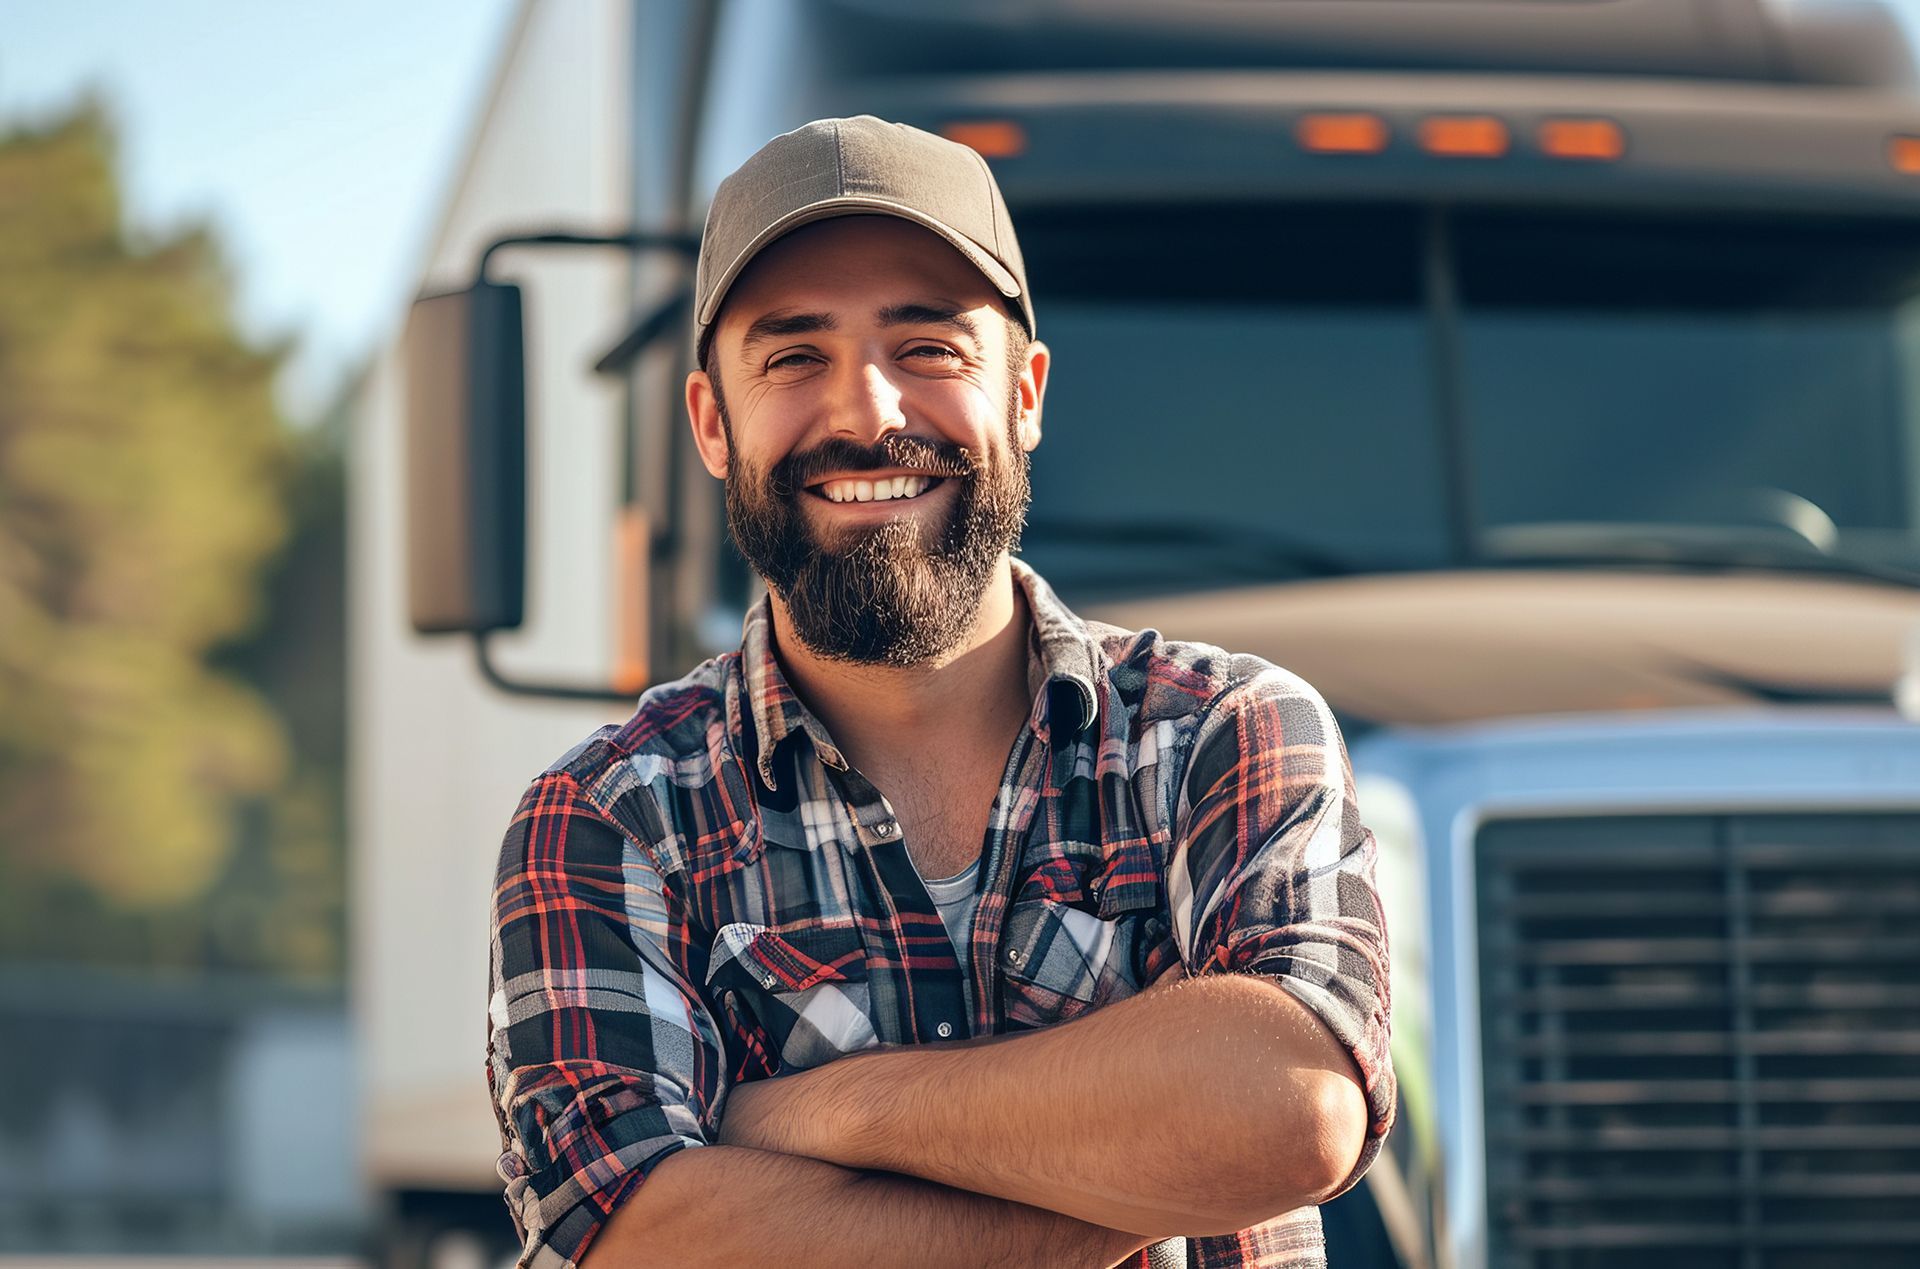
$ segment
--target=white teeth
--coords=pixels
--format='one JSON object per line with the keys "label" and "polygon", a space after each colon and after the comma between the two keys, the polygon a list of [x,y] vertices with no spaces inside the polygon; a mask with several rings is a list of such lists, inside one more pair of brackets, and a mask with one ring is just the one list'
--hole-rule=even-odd
{"label": "white teeth", "polygon": [[932,479],[924,476],[900,476],[876,481],[848,479],[831,481],[819,487],[820,493],[832,502],[872,501],[914,498],[925,492],[932,485]]}

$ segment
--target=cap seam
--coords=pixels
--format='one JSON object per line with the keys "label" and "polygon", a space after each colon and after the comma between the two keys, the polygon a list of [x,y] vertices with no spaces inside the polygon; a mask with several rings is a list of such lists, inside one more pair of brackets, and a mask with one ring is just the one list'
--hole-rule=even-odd
{"label": "cap seam", "polygon": [[988,201],[989,218],[993,236],[993,254],[997,260],[1004,254],[999,239],[998,208],[991,193],[995,186],[990,169],[982,155],[970,147],[966,147],[985,176],[989,193]]}

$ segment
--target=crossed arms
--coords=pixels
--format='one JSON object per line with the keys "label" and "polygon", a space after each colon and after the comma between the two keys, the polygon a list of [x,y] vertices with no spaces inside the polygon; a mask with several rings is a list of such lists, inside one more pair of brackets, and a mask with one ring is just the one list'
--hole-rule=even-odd
{"label": "crossed arms", "polygon": [[1164,982],[1126,1000],[1051,1029],[966,1042],[869,1050],[802,1074],[736,1086],[730,1093],[717,1146],[679,1151],[662,1162],[592,1243],[588,1269],[647,1265],[801,1261],[832,1248],[837,1260],[882,1263],[911,1246],[916,1264],[1008,1263],[1109,1265],[1161,1237],[1232,1232],[1336,1193],[1356,1165],[1369,1124],[1366,1102],[1349,1052],[1282,985],[1251,974],[1216,974]]}
{"label": "crossed arms", "polygon": [[1384,921],[1373,881],[1374,839],[1357,817],[1351,772],[1330,711],[1309,686],[1257,662],[1252,674],[1213,702],[1186,761],[1166,878],[1168,913],[1184,973],[1062,1025],[984,1040],[868,1049],[802,1074],[728,1085],[724,1036],[702,993],[707,933],[646,845],[657,834],[616,820],[608,807],[672,805],[673,790],[630,784],[636,772],[664,772],[586,751],[575,760],[593,787],[556,768],[528,789],[503,844],[495,891],[488,1073],[503,1138],[507,1203],[537,1265],[582,1261],[594,1269],[647,1265],[757,1262],[1110,1264],[1162,1236],[1227,1234],[1338,1192],[1377,1149],[1393,1108]]}

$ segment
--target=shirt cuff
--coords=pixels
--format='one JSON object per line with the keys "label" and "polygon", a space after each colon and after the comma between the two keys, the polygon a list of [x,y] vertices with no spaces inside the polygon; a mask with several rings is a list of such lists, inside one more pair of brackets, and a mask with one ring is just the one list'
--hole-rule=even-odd
{"label": "shirt cuff", "polygon": [[497,1167],[505,1183],[503,1198],[524,1245],[517,1263],[523,1269],[573,1269],[615,1210],[633,1195],[661,1162],[680,1150],[707,1144],[688,1107],[646,1099],[636,1088],[615,1078],[582,1086],[570,1100],[556,1106],[553,1085],[513,1099],[512,1132]]}

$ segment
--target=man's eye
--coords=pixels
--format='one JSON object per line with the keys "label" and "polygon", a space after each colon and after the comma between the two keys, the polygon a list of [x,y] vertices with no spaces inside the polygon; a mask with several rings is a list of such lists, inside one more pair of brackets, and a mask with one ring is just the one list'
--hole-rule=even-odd
{"label": "man's eye", "polygon": [[932,345],[913,347],[907,351],[906,355],[910,357],[924,357],[941,360],[958,359],[959,355],[956,351],[945,347]]}
{"label": "man's eye", "polygon": [[797,352],[781,354],[769,362],[767,366],[769,370],[785,368],[794,368],[817,359],[812,354]]}

